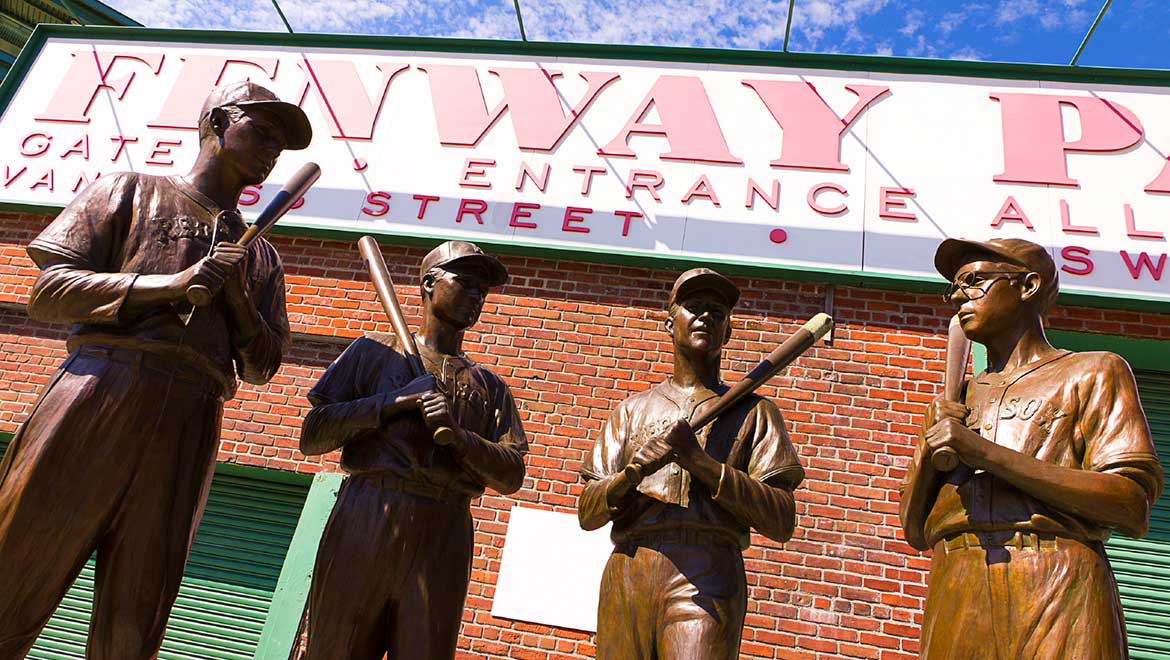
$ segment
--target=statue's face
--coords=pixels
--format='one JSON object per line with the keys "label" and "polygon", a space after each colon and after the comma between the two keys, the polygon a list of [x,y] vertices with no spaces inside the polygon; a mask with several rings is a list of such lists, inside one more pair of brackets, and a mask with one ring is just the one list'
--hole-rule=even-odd
{"label": "statue's face", "polygon": [[262,183],[269,175],[286,144],[284,130],[274,114],[261,107],[250,107],[243,110],[243,115],[228,124],[223,134],[220,153],[221,157],[233,164],[246,185],[256,185]]}
{"label": "statue's face", "polygon": [[474,264],[456,262],[445,266],[433,269],[423,283],[424,291],[429,291],[431,304],[431,313],[438,318],[459,329],[465,329],[475,324],[478,320],[489,289],[487,274],[482,268]]}
{"label": "statue's face", "polygon": [[668,326],[672,334],[673,343],[677,347],[699,352],[709,352],[718,350],[726,343],[730,336],[730,311],[722,297],[711,291],[701,290],[688,295],[679,301]]}
{"label": "statue's face", "polygon": [[1018,315],[1027,311],[1023,309],[1025,293],[1022,287],[1028,272],[1022,268],[1013,264],[993,261],[969,261],[957,271],[948,300],[955,307],[962,327],[966,335],[973,340],[983,342],[1010,330],[1016,323]]}

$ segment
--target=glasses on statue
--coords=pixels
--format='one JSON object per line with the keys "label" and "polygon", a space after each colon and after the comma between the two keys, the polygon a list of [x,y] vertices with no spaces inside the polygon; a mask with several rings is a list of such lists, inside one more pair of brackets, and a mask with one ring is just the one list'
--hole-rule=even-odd
{"label": "glasses on statue", "polygon": [[987,272],[969,272],[953,281],[943,295],[944,302],[950,303],[952,297],[957,291],[962,290],[965,296],[970,300],[976,300],[986,296],[987,292],[994,283],[1003,280],[1011,281],[1027,276],[1028,272],[1010,271],[992,271]]}

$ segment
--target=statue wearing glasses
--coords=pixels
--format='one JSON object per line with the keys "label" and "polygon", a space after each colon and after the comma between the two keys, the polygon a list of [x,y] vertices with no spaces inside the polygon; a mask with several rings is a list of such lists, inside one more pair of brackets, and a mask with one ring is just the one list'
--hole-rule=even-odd
{"label": "statue wearing glasses", "polygon": [[[921,658],[955,660],[994,658],[1090,658],[1106,660],[1127,658],[1125,631],[1114,578],[1102,545],[1113,530],[1137,538],[1147,531],[1150,508],[1161,492],[1163,476],[1130,367],[1117,355],[1101,352],[1074,353],[1054,348],[1045,337],[1043,318],[1059,292],[1056,266],[1044,247],[1020,239],[995,239],[984,242],[949,239],[940,244],[934,259],[937,271],[953,282],[946,299],[957,311],[965,335],[986,347],[988,367],[965,385],[961,403],[940,399],[928,406],[919,442],[902,487],[900,514],[906,540],[918,550],[934,549],[921,638]],[[945,448],[955,451],[962,464],[948,474],[934,468],[931,454]]]}

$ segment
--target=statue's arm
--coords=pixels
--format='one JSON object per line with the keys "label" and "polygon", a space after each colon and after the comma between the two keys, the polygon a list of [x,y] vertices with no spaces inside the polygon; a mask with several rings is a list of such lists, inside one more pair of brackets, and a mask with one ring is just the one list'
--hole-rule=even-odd
{"label": "statue's arm", "polygon": [[283,269],[275,250],[263,242],[253,257],[263,260],[263,267],[267,274],[264,285],[251,294],[245,286],[226,286],[227,309],[233,330],[232,336],[237,360],[237,373],[243,381],[258,385],[265,384],[276,374],[291,343],[291,333],[287,317]]}
{"label": "statue's arm", "polygon": [[513,398],[506,386],[501,383],[496,403],[497,421],[493,430],[493,438],[489,440],[467,430],[456,434],[456,441],[452,448],[465,471],[483,484],[502,494],[512,494],[522,487],[526,471],[524,456],[527,452],[527,442],[518,411]]}

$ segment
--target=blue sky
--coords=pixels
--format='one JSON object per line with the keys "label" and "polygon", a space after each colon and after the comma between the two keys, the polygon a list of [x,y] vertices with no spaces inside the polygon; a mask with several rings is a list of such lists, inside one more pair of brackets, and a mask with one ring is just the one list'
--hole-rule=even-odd
{"label": "blue sky", "polygon": [[[1031,0],[910,2],[902,0],[797,0],[789,49],[802,51],[1065,64],[1070,60],[1104,0]],[[782,49],[788,4],[783,0],[520,0],[529,40],[670,45],[773,50]],[[519,39],[512,0],[278,0],[296,32],[384,34]],[[1123,0],[1112,5],[1079,62],[1085,65],[1170,69],[1170,4],[1162,0]],[[148,26],[285,31],[269,0],[107,0],[108,4]]]}

